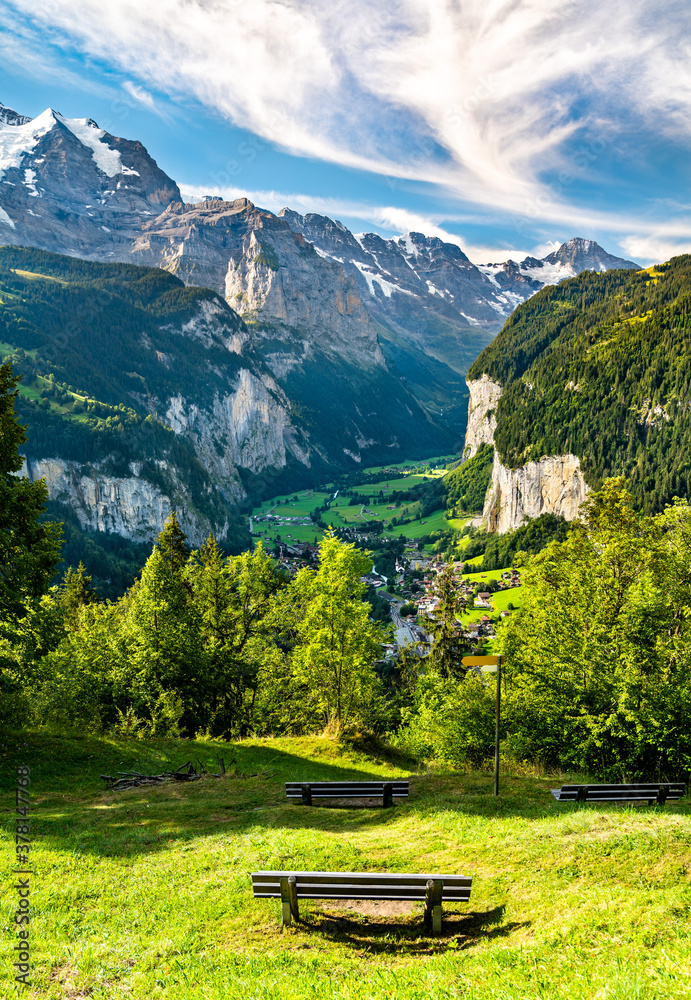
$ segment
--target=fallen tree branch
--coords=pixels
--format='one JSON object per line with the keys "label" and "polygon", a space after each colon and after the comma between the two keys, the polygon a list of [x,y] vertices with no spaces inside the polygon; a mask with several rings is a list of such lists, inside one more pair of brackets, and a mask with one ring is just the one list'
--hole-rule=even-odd
{"label": "fallen tree branch", "polygon": [[[146,774],[136,771],[116,772],[116,776],[101,774],[101,778],[108,783],[108,790],[121,790],[132,788],[176,782],[187,782],[196,781],[202,778],[223,778],[227,776],[224,759],[219,757],[220,772],[214,773],[208,772],[199,760],[199,770],[188,760],[175,771],[166,770],[158,774]],[[249,774],[237,773],[230,775],[236,778],[268,777],[276,773],[275,769],[268,769]]]}

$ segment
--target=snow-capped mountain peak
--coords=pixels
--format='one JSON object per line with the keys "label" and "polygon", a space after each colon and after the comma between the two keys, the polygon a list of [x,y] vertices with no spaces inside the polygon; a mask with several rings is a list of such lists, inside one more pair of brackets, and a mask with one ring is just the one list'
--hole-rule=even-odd
{"label": "snow-capped mountain peak", "polygon": [[0,241],[32,245],[85,256],[94,256],[106,242],[119,242],[122,237],[106,235],[140,228],[142,218],[157,215],[171,202],[182,200],[176,184],[161,171],[140,143],[112,136],[90,118],[68,118],[50,107],[32,120],[0,104]]}

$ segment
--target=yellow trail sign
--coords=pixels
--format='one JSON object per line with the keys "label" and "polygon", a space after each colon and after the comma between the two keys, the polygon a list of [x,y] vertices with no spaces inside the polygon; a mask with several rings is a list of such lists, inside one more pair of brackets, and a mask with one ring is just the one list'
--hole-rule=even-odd
{"label": "yellow trail sign", "polygon": [[500,665],[503,661],[503,657],[500,655],[496,655],[492,656],[466,656],[462,658],[462,664],[466,666],[495,666]]}

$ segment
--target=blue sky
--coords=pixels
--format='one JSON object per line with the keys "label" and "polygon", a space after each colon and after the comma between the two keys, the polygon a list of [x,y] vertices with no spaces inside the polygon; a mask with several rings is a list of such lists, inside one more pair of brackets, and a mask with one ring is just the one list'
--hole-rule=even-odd
{"label": "blue sky", "polygon": [[646,264],[691,249],[690,147],[691,143],[691,7],[686,0],[609,0],[601,4],[579,0],[179,0],[0,0],[0,102],[33,117],[50,105],[70,117],[91,117],[113,134],[140,139],[190,201],[206,193],[234,197],[244,194],[265,208],[320,212],[340,219],[353,230],[397,234],[413,229],[458,242],[477,263],[547,251],[574,235],[596,239],[610,251]]}

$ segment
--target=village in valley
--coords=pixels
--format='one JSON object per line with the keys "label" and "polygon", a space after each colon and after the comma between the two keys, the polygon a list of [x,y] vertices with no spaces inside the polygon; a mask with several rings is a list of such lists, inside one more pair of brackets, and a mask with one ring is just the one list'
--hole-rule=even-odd
{"label": "village in valley", "polygon": [[425,514],[419,498],[421,485],[446,474],[448,458],[361,470],[341,482],[274,498],[253,511],[248,523],[256,544],[261,541],[289,577],[303,566],[318,565],[320,540],[329,528],[340,538],[372,553],[373,570],[362,579],[370,593],[387,602],[394,640],[386,648],[387,657],[396,657],[403,647],[411,646],[424,656],[432,639],[427,627],[437,608],[436,584],[438,576],[450,566],[458,593],[466,607],[458,619],[459,631],[463,630],[477,649],[490,649],[500,623],[521,605],[521,572],[513,566],[484,572],[478,570],[483,557],[464,560],[461,556],[467,531],[478,518],[453,516],[454,512],[440,509]]}

